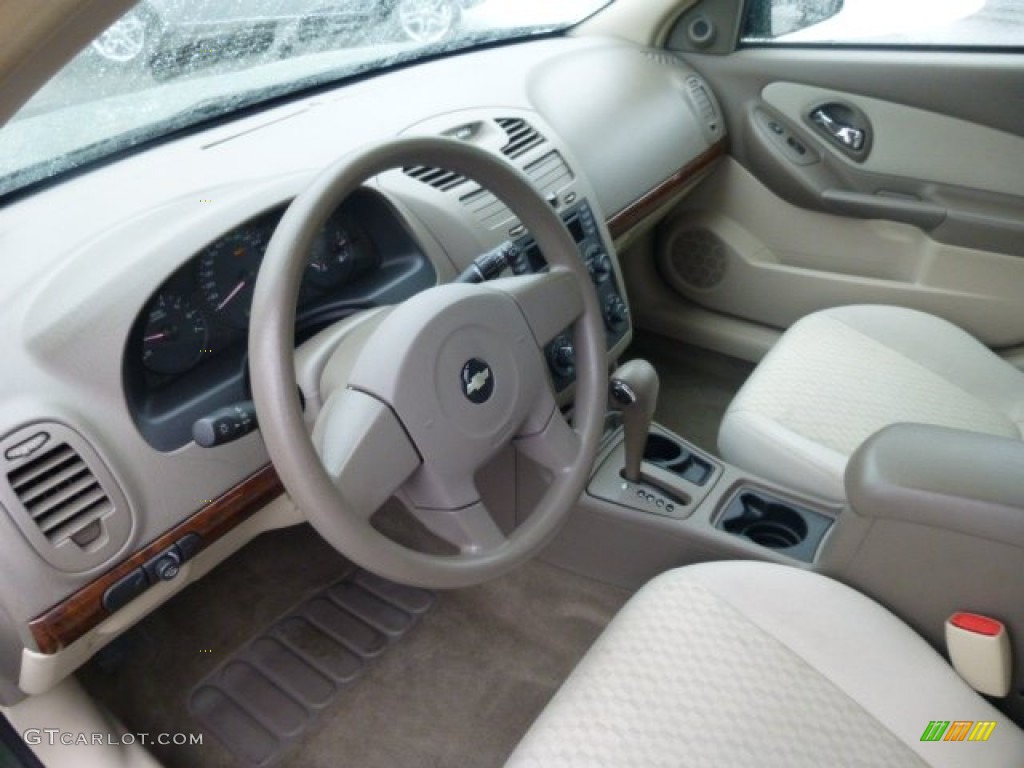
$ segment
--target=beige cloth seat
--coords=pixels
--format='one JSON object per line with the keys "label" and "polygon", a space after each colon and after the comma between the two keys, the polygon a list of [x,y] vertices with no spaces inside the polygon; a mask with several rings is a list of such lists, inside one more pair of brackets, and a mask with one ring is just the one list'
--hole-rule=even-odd
{"label": "beige cloth seat", "polygon": [[[930,646],[885,608],[837,581],[797,568],[754,562],[719,562],[686,567],[664,574],[639,591],[611,623],[529,731],[507,763],[507,768],[612,768],[690,766],[782,768],[941,766],[980,768],[1024,765],[1024,733],[968,686]],[[932,720],[997,722],[988,742],[921,742],[922,735]]]}
{"label": "beige cloth seat", "polygon": [[961,329],[936,316],[898,307],[859,305],[826,310],[809,315],[792,326],[767,355],[734,398],[721,424],[718,443],[723,458],[739,467],[789,487],[837,502],[845,499],[843,476],[848,458],[865,439],[883,427],[900,422],[922,423],[1020,439],[1024,422],[1024,374]]}

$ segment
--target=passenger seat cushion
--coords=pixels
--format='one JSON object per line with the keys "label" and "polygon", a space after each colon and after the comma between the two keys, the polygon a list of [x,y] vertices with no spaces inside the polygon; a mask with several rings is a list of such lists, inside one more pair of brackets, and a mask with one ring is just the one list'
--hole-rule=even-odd
{"label": "passenger seat cushion", "polygon": [[[876,603],[835,581],[794,568],[753,562],[729,562],[687,567],[663,575],[641,590],[607,629],[527,735],[507,765],[513,768],[665,766],[888,766],[959,765],[964,752],[952,752],[953,762],[919,739],[930,719],[1002,719],[998,712],[965,685],[939,655],[905,625]],[[968,757],[1024,755],[1024,737],[1010,725],[1001,739]]]}
{"label": "passenger seat cushion", "polygon": [[731,403],[720,428],[719,445],[723,458],[743,468],[802,491],[838,501],[844,498],[843,475],[848,457],[868,436],[891,424],[903,422],[923,423],[1020,439],[1024,410],[1024,375],[960,329],[940,318],[903,308],[879,306],[850,306],[811,314],[792,326],[763,360]]}

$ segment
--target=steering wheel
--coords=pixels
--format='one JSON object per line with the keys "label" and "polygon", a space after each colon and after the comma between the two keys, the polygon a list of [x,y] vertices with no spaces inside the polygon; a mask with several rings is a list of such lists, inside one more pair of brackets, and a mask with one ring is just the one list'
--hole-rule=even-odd
{"label": "steering wheel", "polygon": [[[252,390],[262,434],[277,473],[294,502],[328,543],[357,564],[394,581],[432,588],[458,588],[489,580],[526,561],[550,541],[579,498],[589,477],[604,425],[607,367],[603,321],[593,284],[560,217],[518,169],[489,152],[453,139],[427,137],[392,140],[346,157],[324,171],[288,208],[269,244],[255,287],[249,342]],[[324,403],[310,436],[298,397],[294,359],[295,307],[307,256],[317,235],[336,208],[367,179],[394,168],[420,165],[444,168],[469,177],[504,200],[536,239],[551,268],[545,273],[500,279],[480,284],[445,284],[423,291],[394,308],[367,340],[347,381],[321,393]],[[482,503],[473,475],[510,443],[551,472],[551,483],[529,517],[506,536]],[[426,527],[458,548],[457,555],[427,554],[400,545],[375,529],[369,518],[395,494]],[[559,410],[548,380],[542,347],[573,323],[577,356],[577,380],[572,428]]]}

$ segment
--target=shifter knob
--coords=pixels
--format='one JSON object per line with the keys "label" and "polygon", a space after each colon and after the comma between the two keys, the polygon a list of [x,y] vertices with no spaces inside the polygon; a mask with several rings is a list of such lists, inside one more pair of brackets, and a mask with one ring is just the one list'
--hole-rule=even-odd
{"label": "shifter knob", "polygon": [[658,376],[653,366],[645,360],[637,359],[624,364],[614,372],[610,384],[610,391],[613,402],[623,415],[625,463],[622,475],[630,482],[639,482],[641,464],[650,426],[657,401],[659,386]]}

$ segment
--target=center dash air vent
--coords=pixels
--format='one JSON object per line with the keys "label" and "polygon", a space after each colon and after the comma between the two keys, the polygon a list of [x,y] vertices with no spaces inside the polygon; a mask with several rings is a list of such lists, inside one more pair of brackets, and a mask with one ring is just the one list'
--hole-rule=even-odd
{"label": "center dash air vent", "polygon": [[520,118],[497,118],[496,122],[508,135],[509,143],[502,147],[502,153],[510,158],[518,158],[530,150],[544,143],[545,139],[536,129],[525,120]]}
{"label": "center dash air vent", "polygon": [[65,444],[55,447],[10,473],[8,479],[14,492],[46,538],[56,545],[84,530],[112,510],[111,501],[89,468],[73,448]]}
{"label": "center dash air vent", "polygon": [[88,443],[76,432],[60,424],[39,424],[8,437],[0,443],[0,454],[6,461],[0,463],[0,503],[40,554],[55,566],[67,571],[80,571],[93,567],[106,560],[123,546],[131,531],[131,516],[125,499],[113,477]]}
{"label": "center dash air vent", "polygon": [[448,191],[461,185],[467,181],[465,177],[459,174],[443,169],[427,166],[403,167],[403,172],[408,176],[431,186],[441,191]]}

